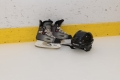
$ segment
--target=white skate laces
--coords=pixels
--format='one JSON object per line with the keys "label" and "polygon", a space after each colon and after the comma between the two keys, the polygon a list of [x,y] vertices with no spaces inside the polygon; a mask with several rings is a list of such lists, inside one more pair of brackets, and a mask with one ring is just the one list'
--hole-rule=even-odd
{"label": "white skate laces", "polygon": [[[45,33],[47,36],[55,38],[52,34],[51,30],[49,28],[45,28],[45,32],[44,30]],[[43,31],[39,31],[39,33],[42,33]]]}
{"label": "white skate laces", "polygon": [[49,29],[47,29],[45,30],[46,34],[47,35],[51,37],[55,38],[52,34],[51,30]]}

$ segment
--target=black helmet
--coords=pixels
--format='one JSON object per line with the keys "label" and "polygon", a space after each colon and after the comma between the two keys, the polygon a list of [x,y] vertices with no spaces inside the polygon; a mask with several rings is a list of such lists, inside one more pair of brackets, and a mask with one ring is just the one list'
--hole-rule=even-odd
{"label": "black helmet", "polygon": [[71,41],[71,46],[69,46],[73,49],[77,48],[82,49],[86,51],[90,51],[92,47],[92,44],[94,40],[92,34],[89,32],[87,32],[80,30],[76,32]]}

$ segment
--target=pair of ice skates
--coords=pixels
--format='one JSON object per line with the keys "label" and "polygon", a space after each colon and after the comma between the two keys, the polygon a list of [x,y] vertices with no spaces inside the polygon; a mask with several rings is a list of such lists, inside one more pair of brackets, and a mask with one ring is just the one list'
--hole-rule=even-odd
{"label": "pair of ice skates", "polygon": [[60,48],[62,44],[70,44],[71,42],[72,36],[63,31],[60,27],[62,24],[64,20],[63,19],[61,20],[56,21],[53,25],[53,21],[49,19],[50,20],[42,21],[40,19],[39,23],[40,22],[39,28],[36,36],[37,42],[35,44],[36,47],[47,48]]}

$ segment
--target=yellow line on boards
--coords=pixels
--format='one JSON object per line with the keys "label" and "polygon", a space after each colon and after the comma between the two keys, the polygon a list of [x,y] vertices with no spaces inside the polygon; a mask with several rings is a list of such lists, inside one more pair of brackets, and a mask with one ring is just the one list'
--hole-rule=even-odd
{"label": "yellow line on boards", "polygon": [[[78,30],[82,30],[85,31],[90,32],[92,33],[94,37],[99,37],[112,36],[116,36],[120,35],[120,22],[110,22],[106,23],[102,23],[88,24],[79,24],[67,25],[63,25],[61,28],[66,32],[69,34],[71,34],[73,36]],[[28,42],[35,41],[36,39],[36,35],[38,30],[38,26],[31,26],[29,27],[10,28],[0,28],[0,44],[5,43],[11,43],[24,42]]]}

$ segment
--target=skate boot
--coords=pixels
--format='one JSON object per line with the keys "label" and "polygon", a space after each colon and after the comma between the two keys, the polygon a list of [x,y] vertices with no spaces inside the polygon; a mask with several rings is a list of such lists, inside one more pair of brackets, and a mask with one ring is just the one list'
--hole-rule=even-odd
{"label": "skate boot", "polygon": [[47,48],[60,48],[61,47],[60,42],[60,40],[56,38],[52,35],[51,28],[53,22],[50,20],[43,21],[43,23],[40,19],[40,22],[39,29],[36,36],[37,42],[35,44],[36,47]]}
{"label": "skate boot", "polygon": [[64,20],[63,19],[61,20],[56,21],[54,25],[52,26],[52,30],[53,36],[54,36],[59,39],[61,40],[61,44],[71,44],[71,42],[72,36],[63,31],[60,27]]}

